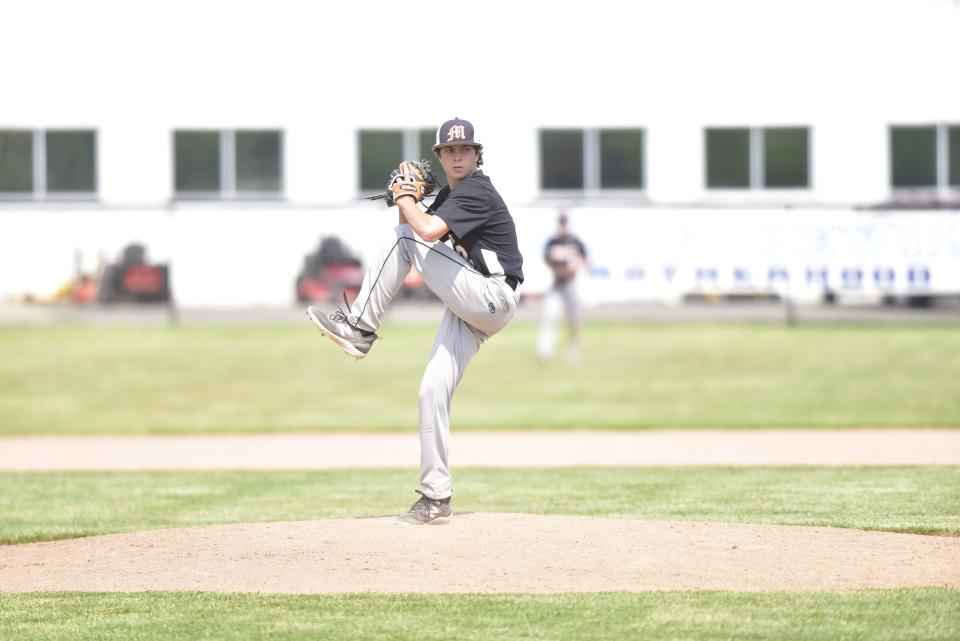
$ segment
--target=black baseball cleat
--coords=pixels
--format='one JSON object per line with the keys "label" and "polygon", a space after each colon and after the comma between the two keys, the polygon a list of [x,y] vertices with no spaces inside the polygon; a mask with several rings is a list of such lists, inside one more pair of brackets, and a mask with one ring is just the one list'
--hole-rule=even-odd
{"label": "black baseball cleat", "polygon": [[307,308],[307,316],[316,327],[326,336],[341,347],[347,354],[358,360],[364,358],[368,353],[372,345],[378,338],[375,333],[360,329],[350,322],[349,318],[340,309],[328,315],[314,305]]}
{"label": "black baseball cleat", "polygon": [[422,496],[414,504],[407,513],[397,519],[397,525],[441,525],[449,523],[452,514],[451,505],[451,496],[444,499],[433,499],[427,496],[422,491],[415,491]]}

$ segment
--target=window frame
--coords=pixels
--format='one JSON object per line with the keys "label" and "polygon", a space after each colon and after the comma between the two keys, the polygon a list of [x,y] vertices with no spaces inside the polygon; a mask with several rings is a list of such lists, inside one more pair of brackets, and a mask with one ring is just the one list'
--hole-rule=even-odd
{"label": "window frame", "polygon": [[[26,127],[11,127],[9,128],[0,128],[2,132],[18,132],[30,134],[32,159],[31,166],[32,190],[20,192],[0,192],[0,202],[46,201],[51,202],[90,202],[99,200],[100,166],[100,153],[99,130],[95,128],[71,127],[57,127],[37,129]],[[89,191],[57,191],[51,192],[48,188],[47,155],[47,133],[56,133],[67,132],[93,134],[92,159],[93,189]]]}
{"label": "window frame", "polygon": [[[814,189],[813,180],[813,127],[808,125],[778,125],[756,126],[732,125],[728,126],[708,126],[703,128],[703,182],[705,191],[709,194],[738,193],[768,193],[773,194],[810,192]],[[768,186],[766,174],[766,132],[772,130],[803,130],[806,134],[806,184],[802,186]],[[746,130],[748,134],[748,186],[732,187],[728,186],[716,187],[710,185],[709,164],[709,132],[718,130]]]}
{"label": "window frame", "polygon": [[[171,130],[171,189],[174,201],[283,201],[286,197],[286,151],[285,129],[249,128],[220,129],[212,128],[185,128]],[[177,134],[189,134],[214,133],[218,135],[218,143],[220,186],[219,190],[179,190],[177,184],[177,159],[176,140]],[[237,178],[236,137],[237,133],[271,133],[277,135],[278,149],[278,190],[241,190],[237,188]]]}
{"label": "window frame", "polygon": [[[648,165],[647,160],[647,127],[623,125],[621,126],[589,127],[538,127],[537,134],[538,190],[541,199],[587,198],[630,198],[645,197],[647,192]],[[544,187],[543,138],[546,132],[580,132],[582,139],[582,187],[561,188],[557,187]],[[640,136],[640,155],[639,159],[640,185],[636,187],[602,187],[602,150],[601,141],[603,133],[625,131],[638,132]]]}

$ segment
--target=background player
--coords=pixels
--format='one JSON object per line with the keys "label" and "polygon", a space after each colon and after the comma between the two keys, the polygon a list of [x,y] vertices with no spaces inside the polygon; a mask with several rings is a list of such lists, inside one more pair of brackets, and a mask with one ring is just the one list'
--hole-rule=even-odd
{"label": "background player", "polygon": [[575,362],[580,356],[580,317],[579,302],[576,287],[576,274],[586,263],[587,252],[582,242],[569,231],[567,214],[561,211],[558,220],[558,228],[556,234],[547,241],[544,251],[544,260],[553,273],[553,285],[544,296],[542,303],[541,324],[538,340],[538,356],[543,361],[549,360],[553,355],[556,338],[556,329],[561,317],[565,312],[569,334],[568,357]]}
{"label": "background player", "polygon": [[482,163],[482,147],[470,122],[455,117],[439,126],[433,148],[447,176],[448,186],[441,189],[428,212],[419,207],[424,185],[411,179],[406,171],[388,186],[399,209],[401,224],[390,233],[378,256],[370,263],[358,296],[348,310],[327,314],[312,306],[307,314],[320,331],[357,359],[367,356],[385,312],[412,267],[422,275],[424,283],[445,303],[446,307],[420,388],[421,497],[399,521],[402,525],[445,524],[451,516],[452,479],[448,463],[451,398],[470,360],[485,340],[504,328],[514,316],[519,299],[523,274],[514,221],[499,193],[479,168]]}

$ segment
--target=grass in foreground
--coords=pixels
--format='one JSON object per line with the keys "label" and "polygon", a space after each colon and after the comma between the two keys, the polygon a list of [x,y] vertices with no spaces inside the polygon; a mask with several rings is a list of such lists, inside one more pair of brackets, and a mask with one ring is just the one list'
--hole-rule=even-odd
{"label": "grass in foreground", "polygon": [[948,641],[960,636],[960,589],[905,589],[851,592],[789,593],[745,593],[711,592],[570,594],[558,595],[368,595],[298,596],[192,593],[69,593],[0,595],[0,626],[5,638],[32,641],[238,640],[267,639],[274,641],[318,639],[461,640],[567,639],[580,640],[643,639],[647,641],[771,639],[793,640]]}
{"label": "grass in foreground", "polygon": [[[525,429],[687,427],[743,427],[960,426],[960,357],[960,331],[951,326],[841,327],[591,325],[585,329],[584,357],[577,368],[562,361],[541,366],[534,356],[536,326],[517,323],[486,343],[467,370],[453,406],[456,429]],[[304,327],[242,328],[149,328],[73,327],[0,329],[0,434],[69,433],[189,433],[416,429],[419,384],[436,328],[432,326],[386,326],[370,357],[357,364],[345,356],[304,322]]]}
{"label": "grass in foreground", "polygon": [[[466,469],[456,471],[455,511],[474,511],[626,517],[653,520],[686,520],[828,526],[921,533],[960,535],[960,467],[678,467],[660,468]],[[0,543],[50,540],[115,532],[224,523],[258,522],[400,514],[413,502],[418,481],[416,470],[342,470],[307,472],[75,472],[0,473]]]}

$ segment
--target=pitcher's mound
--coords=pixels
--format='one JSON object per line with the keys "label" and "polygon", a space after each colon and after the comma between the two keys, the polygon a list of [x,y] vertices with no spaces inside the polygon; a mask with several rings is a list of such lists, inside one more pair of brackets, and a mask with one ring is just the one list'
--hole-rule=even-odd
{"label": "pitcher's mound", "polygon": [[829,528],[689,522],[648,522],[628,519],[508,514],[458,513],[447,526],[405,527],[395,525],[393,518],[364,518],[214,526],[120,534],[61,541],[0,547],[0,592],[181,590],[291,593],[388,592],[478,593],[501,592],[520,593],[718,589],[725,590],[803,590],[937,586],[960,586],[960,537],[941,537]]}

